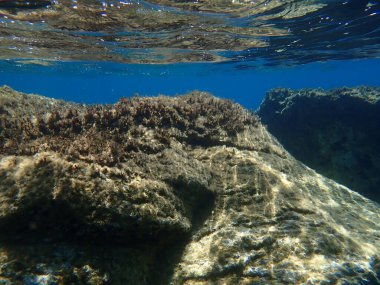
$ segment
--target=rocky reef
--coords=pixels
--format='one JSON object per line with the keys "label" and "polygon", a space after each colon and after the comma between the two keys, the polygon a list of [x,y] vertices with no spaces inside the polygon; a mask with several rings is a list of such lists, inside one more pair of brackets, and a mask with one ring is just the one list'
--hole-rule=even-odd
{"label": "rocky reef", "polygon": [[258,110],[258,114],[271,133],[276,136],[282,145],[297,159],[324,175],[380,203],[380,154],[378,150],[380,143],[380,88],[360,87],[358,88],[344,88],[327,91],[319,89],[302,90],[276,89],[269,92]]}
{"label": "rocky reef", "polygon": [[121,99],[114,105],[80,105],[17,92],[6,86],[0,89],[0,284],[110,284],[114,285],[137,284],[380,284],[380,205],[317,173],[296,160],[269,134],[256,115],[229,101],[219,99],[202,92],[194,92],[183,96]]}

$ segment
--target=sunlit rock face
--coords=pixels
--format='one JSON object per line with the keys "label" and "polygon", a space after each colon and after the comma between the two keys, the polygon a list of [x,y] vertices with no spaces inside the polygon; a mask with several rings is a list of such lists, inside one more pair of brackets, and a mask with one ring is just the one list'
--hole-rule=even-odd
{"label": "sunlit rock face", "polygon": [[277,137],[287,150],[299,160],[326,176],[339,182],[380,203],[380,154],[377,149],[380,144],[379,128],[380,124],[380,88],[360,87],[358,88],[345,88],[328,91],[322,90],[302,90],[276,89],[268,93],[258,111],[258,115],[262,118],[263,123],[267,125],[270,132]]}
{"label": "sunlit rock face", "polygon": [[293,158],[266,130],[256,116],[237,105],[201,92],[194,92],[184,96],[122,99],[113,106],[85,106],[17,92],[4,86],[0,91],[0,284],[308,284],[379,284],[380,270],[380,207],[362,196],[318,174]]}

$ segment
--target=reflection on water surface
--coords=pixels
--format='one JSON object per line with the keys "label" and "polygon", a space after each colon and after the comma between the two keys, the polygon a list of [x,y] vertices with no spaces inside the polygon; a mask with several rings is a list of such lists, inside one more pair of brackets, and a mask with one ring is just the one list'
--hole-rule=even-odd
{"label": "reflection on water surface", "polygon": [[277,0],[266,0],[248,1],[242,0],[218,1],[212,0],[190,1],[157,0],[141,1],[55,0],[11,1],[0,1],[0,58],[6,59],[85,60],[96,60],[129,63],[211,62],[222,61],[244,62],[242,68],[259,63],[266,65],[289,65],[323,60],[336,59],[378,57],[380,29],[379,3],[375,1],[354,0],[350,1],[294,0],[281,1]]}

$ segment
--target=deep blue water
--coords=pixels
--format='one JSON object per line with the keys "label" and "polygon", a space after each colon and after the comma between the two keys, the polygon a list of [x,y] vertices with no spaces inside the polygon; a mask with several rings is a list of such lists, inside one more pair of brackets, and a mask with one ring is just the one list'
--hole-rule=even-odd
{"label": "deep blue water", "polygon": [[289,67],[256,68],[240,69],[233,64],[220,64],[210,63],[196,64],[192,63],[164,65],[147,65],[89,62],[69,62],[47,67],[36,65],[19,65],[8,62],[2,62],[0,73],[0,85],[6,84],[17,90],[29,93],[36,93],[55,98],[84,103],[114,103],[122,96],[127,97],[136,94],[153,96],[159,94],[173,95],[185,93],[192,90],[208,91],[219,97],[229,98],[251,109],[256,109],[267,91],[276,87],[299,88],[329,88],[364,85],[380,86],[380,59],[364,59],[362,60],[353,60],[318,62]]}

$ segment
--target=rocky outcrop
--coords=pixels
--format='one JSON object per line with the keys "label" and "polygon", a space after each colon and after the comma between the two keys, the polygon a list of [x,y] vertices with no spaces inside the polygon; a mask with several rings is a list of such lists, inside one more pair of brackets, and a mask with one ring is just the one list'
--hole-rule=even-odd
{"label": "rocky outcrop", "polygon": [[324,175],[380,203],[380,154],[378,150],[380,143],[380,88],[362,87],[358,88],[344,88],[327,91],[319,89],[294,91],[287,89],[276,89],[269,92],[258,110],[258,114],[271,133],[276,136],[283,146],[297,159]]}
{"label": "rocky outcrop", "polygon": [[201,92],[194,92],[184,96],[122,99],[113,106],[84,106],[17,92],[3,86],[0,94],[0,284],[319,284],[380,284],[380,207],[362,196],[318,174],[297,161],[270,135],[255,116],[237,105]]}

